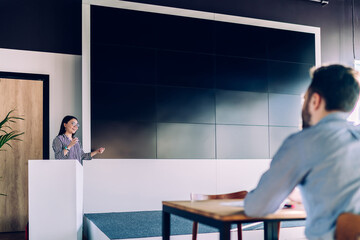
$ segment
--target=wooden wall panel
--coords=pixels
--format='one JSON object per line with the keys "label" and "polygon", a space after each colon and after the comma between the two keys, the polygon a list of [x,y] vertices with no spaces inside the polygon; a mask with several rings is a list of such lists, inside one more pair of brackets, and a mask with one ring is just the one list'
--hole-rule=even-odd
{"label": "wooden wall panel", "polygon": [[42,159],[43,149],[43,81],[11,79],[0,79],[0,120],[4,118],[6,113],[15,108],[16,110],[15,115],[22,115],[26,120],[11,124],[12,128],[26,133],[21,137],[24,141],[11,141],[12,148],[6,146],[2,148],[4,151],[0,151],[0,192],[8,196],[0,196],[0,232],[24,231],[28,218],[28,159]]}

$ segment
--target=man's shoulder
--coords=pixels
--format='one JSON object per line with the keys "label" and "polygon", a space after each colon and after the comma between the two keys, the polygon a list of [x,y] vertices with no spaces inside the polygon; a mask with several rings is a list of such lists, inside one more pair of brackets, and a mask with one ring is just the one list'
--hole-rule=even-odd
{"label": "man's shoulder", "polygon": [[319,138],[323,137],[324,133],[326,134],[326,130],[317,128],[315,126],[313,127],[307,128],[294,133],[290,135],[285,139],[284,144],[285,144],[293,146],[299,146],[300,143],[302,147],[305,147],[305,145],[309,145],[311,146],[316,142],[320,139]]}

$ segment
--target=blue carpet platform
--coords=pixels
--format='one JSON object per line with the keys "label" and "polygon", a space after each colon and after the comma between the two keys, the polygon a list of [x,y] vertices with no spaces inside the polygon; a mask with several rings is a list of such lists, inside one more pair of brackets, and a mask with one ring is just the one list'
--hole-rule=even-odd
{"label": "blue carpet platform", "polygon": [[[141,211],[139,212],[102,213],[90,214],[85,214],[85,223],[90,222],[94,225],[109,239],[132,239],[137,238],[158,237],[162,236],[162,211]],[[192,233],[192,221],[172,215],[171,218],[171,235],[188,235]],[[281,228],[292,227],[296,227],[305,226],[305,221],[288,221],[281,224]],[[259,230],[263,229],[262,223],[255,224],[243,224],[243,231],[254,230]],[[212,233],[219,231],[216,229],[205,225],[199,224],[199,233]]]}

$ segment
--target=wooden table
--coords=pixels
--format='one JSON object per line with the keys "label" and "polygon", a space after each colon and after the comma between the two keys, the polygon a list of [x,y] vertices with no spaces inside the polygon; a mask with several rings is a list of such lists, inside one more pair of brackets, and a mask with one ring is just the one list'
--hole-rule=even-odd
{"label": "wooden table", "polygon": [[208,200],[204,201],[163,201],[162,224],[162,230],[163,240],[170,240],[170,215],[172,214],[186,218],[190,220],[205,224],[219,229],[220,235],[220,240],[230,240],[230,234],[231,224],[237,223],[260,222],[258,221],[264,222],[264,239],[271,240],[278,239],[278,234],[277,223],[280,221],[303,220],[306,218],[306,214],[304,210],[301,206],[298,206],[293,209],[282,209],[275,213],[261,218],[252,218],[245,215],[243,207],[221,205],[224,203],[231,202],[237,202],[240,200]]}

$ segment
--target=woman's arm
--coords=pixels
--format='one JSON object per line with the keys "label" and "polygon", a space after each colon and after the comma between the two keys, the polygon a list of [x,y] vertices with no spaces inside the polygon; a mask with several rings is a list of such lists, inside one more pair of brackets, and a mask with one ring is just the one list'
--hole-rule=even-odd
{"label": "woman's arm", "polygon": [[105,148],[102,148],[102,147],[92,152],[91,153],[91,157],[93,157],[98,154],[102,154],[105,150]]}
{"label": "woman's arm", "polygon": [[55,155],[55,159],[68,159],[69,155],[69,150],[63,149],[63,145],[59,137],[56,137],[53,141],[53,145],[52,145]]}

